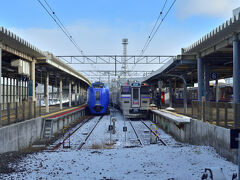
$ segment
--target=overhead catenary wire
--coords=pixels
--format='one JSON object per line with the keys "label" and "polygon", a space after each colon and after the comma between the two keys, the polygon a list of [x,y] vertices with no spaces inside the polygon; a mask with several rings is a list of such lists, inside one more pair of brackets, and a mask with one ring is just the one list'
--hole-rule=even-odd
{"label": "overhead catenary wire", "polygon": [[[165,2],[161,11],[160,12],[158,17],[153,28],[152,29],[150,35],[149,35],[147,40],[143,47],[142,51],[141,49],[140,57],[136,62],[134,66],[133,64],[132,71],[133,71],[136,66],[136,65],[140,60],[141,62],[141,56],[142,58],[149,45],[155,36],[157,32],[161,26],[163,22],[166,18],[176,1],[176,0],[173,1],[171,5],[168,9],[165,14],[162,18],[159,24],[157,23],[159,22],[160,18],[163,14],[163,12],[166,6],[167,2],[167,0],[165,0]],[[158,24],[158,26],[156,25]],[[157,29],[156,27],[157,26]]]}
{"label": "overhead catenary wire", "polygon": [[47,9],[47,7],[40,1],[42,0],[37,0],[39,3],[44,9],[47,13],[52,19],[59,27],[63,32],[76,48],[83,56],[83,52],[82,50],[77,44],[69,32],[57,16],[56,14],[47,2],[48,1],[44,0],[45,4],[47,5],[49,9]]}
{"label": "overhead catenary wire", "polygon": [[[37,0],[39,3],[44,9],[47,13],[58,26],[63,32],[70,41],[76,48],[80,53],[81,55],[85,57],[85,56],[82,49],[79,46],[76,42],[73,37],[68,30],[61,21],[58,17],[53,9],[49,4],[47,1],[48,0],[42,0],[45,2],[46,6],[44,4],[41,0]],[[92,65],[91,63],[91,65],[97,70],[97,69],[93,64],[94,64],[94,61],[91,59],[87,57],[85,58],[93,63]]]}
{"label": "overhead catenary wire", "polygon": [[177,0],[174,0],[169,8],[166,13],[157,27],[151,38],[149,40],[145,48],[144,50],[143,48],[143,52],[145,52],[153,38],[154,38],[157,32],[161,26],[163,22],[169,13],[176,1]]}
{"label": "overhead catenary wire", "polygon": [[158,23],[160,18],[162,15],[165,8],[166,4],[168,0],[165,0],[165,1],[161,10],[159,14],[153,27],[147,39],[143,48],[144,49],[152,35],[152,34],[156,27]]}

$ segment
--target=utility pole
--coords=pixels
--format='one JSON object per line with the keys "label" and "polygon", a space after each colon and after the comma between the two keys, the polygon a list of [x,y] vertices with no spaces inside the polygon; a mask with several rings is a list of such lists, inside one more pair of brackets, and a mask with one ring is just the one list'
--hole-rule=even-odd
{"label": "utility pole", "polygon": [[128,39],[124,38],[126,39],[122,39],[123,49],[123,54],[122,65],[122,69],[124,77],[125,81],[126,80],[127,68],[127,58],[126,60],[127,53],[127,49]]}

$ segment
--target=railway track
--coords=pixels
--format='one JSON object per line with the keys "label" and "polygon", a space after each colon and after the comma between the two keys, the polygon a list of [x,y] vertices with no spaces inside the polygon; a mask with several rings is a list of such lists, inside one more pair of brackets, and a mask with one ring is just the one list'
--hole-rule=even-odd
{"label": "railway track", "polygon": [[[140,122],[157,138],[157,142],[160,142],[162,145],[167,146],[167,144],[153,131],[145,122],[141,120],[142,121],[138,121]],[[138,141],[139,141],[140,145],[143,146],[144,144],[144,143],[141,139],[139,135],[140,134],[138,134],[136,129],[131,121],[129,121],[130,124],[136,136]],[[146,145],[146,142],[145,143]]]}
{"label": "railway track", "polygon": [[159,141],[165,146],[167,146],[167,144],[154,132],[142,119],[141,121],[144,125],[146,127],[152,132],[150,133],[153,133],[157,139]]}
{"label": "railway track", "polygon": [[[70,135],[66,137],[66,139],[70,137],[84,125],[92,119],[93,119],[93,116],[89,116],[91,117],[88,117],[85,119],[83,121],[80,126],[79,126],[73,131],[69,134]],[[57,150],[63,143],[63,141],[60,142],[53,147],[52,150]]]}
{"label": "railway track", "polygon": [[96,127],[99,123],[100,121],[104,116],[101,116],[95,124],[94,126],[88,134],[85,139],[84,142],[82,142],[78,148],[79,150],[82,149],[82,148],[86,143],[88,139]]}
{"label": "railway track", "polygon": [[139,141],[140,145],[143,146],[143,143],[139,137],[134,127],[135,126],[133,126],[131,121],[129,121],[130,124],[136,136],[138,141]]}

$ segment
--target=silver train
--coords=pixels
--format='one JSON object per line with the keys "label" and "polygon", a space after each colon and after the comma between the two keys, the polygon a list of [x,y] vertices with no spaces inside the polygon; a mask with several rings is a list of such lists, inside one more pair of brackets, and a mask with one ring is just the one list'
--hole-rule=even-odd
{"label": "silver train", "polygon": [[149,89],[150,91],[149,85],[145,83],[134,82],[132,83],[127,83],[123,85],[119,86],[115,88],[112,88],[110,94],[112,103],[114,107],[119,107],[125,117],[130,119],[139,118],[147,118],[148,116],[149,107],[150,103],[150,94]]}

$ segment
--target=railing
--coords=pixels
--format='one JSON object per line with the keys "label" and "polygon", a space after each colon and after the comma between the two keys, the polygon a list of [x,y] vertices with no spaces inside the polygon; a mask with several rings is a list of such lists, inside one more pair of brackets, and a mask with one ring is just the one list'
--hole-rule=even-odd
{"label": "railing", "polygon": [[[30,102],[30,101],[10,102],[5,104],[5,108],[3,109],[2,110],[1,122],[0,124],[3,126],[9,125],[15,123],[24,121],[30,119],[34,118],[51,113],[56,112],[60,110],[60,104],[49,106],[49,112],[46,112],[46,107],[42,105],[42,104],[41,100],[38,101],[34,101]],[[80,98],[79,101],[75,102],[76,101],[72,102],[72,106],[77,106],[83,104],[84,104],[84,102],[82,98]],[[66,109],[69,105],[68,101],[67,103],[63,103],[63,109]]]}
{"label": "railing", "polygon": [[[188,104],[187,111],[187,116],[195,118],[199,120],[227,128],[229,128],[240,127],[240,104],[236,104],[227,102],[213,102],[207,101],[203,102],[194,100],[195,101],[191,101],[191,104]],[[175,104],[174,102],[173,106],[176,112],[184,115],[184,111],[183,104],[179,103]],[[234,122],[234,112],[236,118],[236,122]],[[163,108],[167,108],[169,106],[165,105],[167,106],[163,106]]]}
{"label": "railing", "polygon": [[[192,101],[192,112],[191,116],[198,119],[199,120],[220,126],[228,128],[232,128],[235,127],[234,122],[234,112],[236,112],[238,115],[239,113],[239,104],[235,104],[226,102],[208,102],[210,101],[204,102],[196,101]],[[235,107],[235,111],[234,110],[234,105]],[[238,113],[237,111],[238,108]]]}

